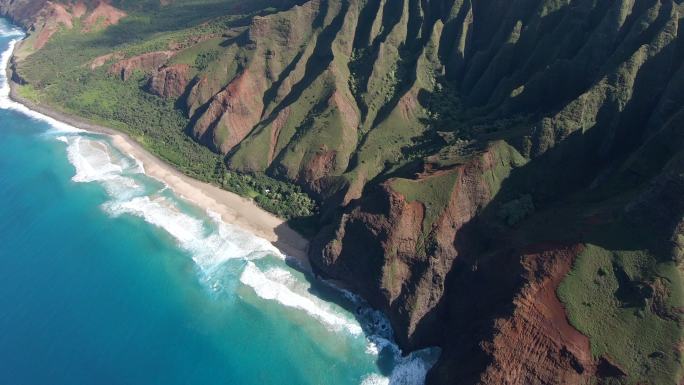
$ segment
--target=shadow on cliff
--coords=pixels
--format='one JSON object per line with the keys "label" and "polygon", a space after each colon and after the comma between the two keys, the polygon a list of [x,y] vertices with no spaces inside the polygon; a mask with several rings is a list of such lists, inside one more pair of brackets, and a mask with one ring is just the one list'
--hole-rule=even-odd
{"label": "shadow on cliff", "polygon": [[[447,383],[456,381],[460,384],[475,384],[492,360],[491,352],[486,348],[496,334],[496,319],[511,317],[515,309],[514,300],[525,284],[522,255],[535,245],[570,245],[581,241],[584,229],[578,223],[577,212],[561,210],[554,207],[566,197],[589,184],[596,170],[589,167],[594,159],[589,151],[583,151],[585,138],[580,133],[572,135],[543,155],[514,170],[503,183],[499,192],[474,218],[460,229],[454,246],[460,252],[446,278],[444,294],[439,304],[420,321],[416,329],[426,343],[438,343],[444,348],[440,362],[430,374],[428,383]],[[509,228],[499,217],[500,206],[522,194],[532,194],[537,212],[519,224]],[[435,334],[435,320],[446,327]],[[576,155],[567,161],[568,152]]]}
{"label": "shadow on cliff", "polygon": [[[273,244],[287,255],[285,262],[290,267],[303,273],[310,286],[309,293],[323,300],[337,305],[352,314],[361,327],[362,331],[366,337],[378,336],[389,337],[391,328],[381,315],[373,309],[367,302],[357,295],[353,294],[341,281],[327,280],[316,272],[309,263],[308,256],[308,244],[305,253],[301,254],[301,244],[293,248],[293,230],[288,225],[284,224],[276,227],[275,232],[278,238]],[[383,349],[377,356],[376,364],[381,374],[389,377],[393,367],[394,355],[392,349]]]}
{"label": "shadow on cliff", "polygon": [[[572,133],[529,161],[526,165],[513,169],[496,195],[477,215],[460,229],[454,243],[459,254],[445,279],[444,294],[437,305],[419,321],[412,349],[435,345],[444,347],[441,362],[430,375],[429,383],[475,384],[491,360],[487,345],[496,333],[495,319],[510,317],[515,309],[514,300],[526,282],[521,257],[524,252],[581,243],[592,243],[607,249],[635,250],[653,246],[651,242],[643,243],[643,236],[633,236],[623,231],[637,228],[626,216],[625,208],[653,177],[660,172],[669,158],[651,167],[652,172],[646,173],[616,187],[614,177],[643,142],[648,118],[644,112],[652,110],[660,95],[649,95],[643,91],[654,85],[648,73],[656,73],[671,52],[665,48],[662,53],[650,58],[637,73],[634,90],[639,95],[648,95],[654,99],[630,98],[625,106],[607,99],[600,108],[592,127]],[[500,206],[526,193],[532,196],[536,212],[519,223],[509,227],[499,216]],[[367,256],[382,258],[381,250],[368,250],[365,239],[352,232],[343,242],[349,249],[364,251],[355,257]],[[598,81],[601,74],[594,73],[580,82],[588,87],[566,94],[551,113],[560,111]],[[601,71],[613,74],[624,56],[602,66]],[[540,133],[530,128],[529,136],[538,140]],[[510,144],[523,152],[519,142],[511,140]],[[655,27],[644,34],[644,39],[652,37]],[[531,99],[543,99],[542,91]],[[357,259],[356,263],[375,263],[371,261]],[[382,208],[373,207],[379,214],[384,212]],[[660,231],[657,239],[663,239]]]}
{"label": "shadow on cliff", "polygon": [[[635,99],[620,112],[615,104],[604,104],[598,114],[595,125],[584,132],[576,131],[539,156],[511,172],[492,201],[472,220],[461,228],[455,244],[460,253],[446,279],[444,295],[438,305],[420,321],[418,330],[434,330],[434,320],[439,320],[441,325],[447,325],[437,337],[444,348],[440,363],[430,374],[428,383],[443,383],[456,381],[460,384],[475,384],[492,359],[485,345],[494,337],[496,331],[495,320],[512,316],[513,301],[524,284],[521,254],[534,245],[570,245],[580,243],[591,243],[606,249],[634,250],[648,249],[661,258],[668,258],[662,246],[667,243],[678,222],[670,220],[684,213],[679,195],[684,189],[683,181],[660,174],[681,148],[682,134],[674,128],[676,121],[649,137],[647,122],[650,116],[638,116],[644,109]],[[531,194],[537,211],[518,225],[508,227],[498,217],[500,206],[522,194]],[[649,146],[661,152],[657,162],[639,168],[641,160],[631,155]],[[653,197],[633,210],[626,210],[649,186],[656,177],[665,181],[651,188]],[[641,73],[634,84],[636,88],[649,86],[648,78],[641,79]],[[621,137],[611,130],[619,121]],[[650,63],[658,63],[663,57],[655,56]],[[642,173],[633,173],[632,168],[639,169]]]}
{"label": "shadow on cliff", "polygon": [[[130,16],[121,20],[118,24],[108,27],[94,43],[100,47],[114,47],[131,41],[143,41],[152,37],[157,33],[175,31],[193,27],[222,16],[238,16],[226,21],[225,26],[231,28],[248,26],[255,15],[261,16],[286,9],[304,2],[306,0],[293,0],[265,1],[242,2],[231,7],[227,6],[224,1],[219,1],[189,4],[175,3],[165,6],[154,5],[130,5],[124,8]],[[156,6],[156,9],[146,9],[147,12],[155,12],[156,16],[154,22],[144,18],[136,17],[136,7],[151,7]]]}

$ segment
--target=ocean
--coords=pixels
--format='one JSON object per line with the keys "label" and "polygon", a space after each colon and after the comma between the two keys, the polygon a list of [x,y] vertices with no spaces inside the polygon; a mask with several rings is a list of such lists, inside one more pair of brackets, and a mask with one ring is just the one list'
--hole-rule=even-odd
{"label": "ocean", "polygon": [[[387,319],[354,296],[321,283],[290,267],[284,255],[265,241],[181,199],[163,183],[146,175],[138,161],[116,150],[106,136],[84,132],[27,109],[9,99],[5,74],[0,76],[0,342],[0,384],[14,385],[137,384],[422,384],[427,371],[439,354],[433,348],[403,356],[392,340]],[[14,44],[24,33],[0,19],[0,47],[3,69],[7,64]]]}

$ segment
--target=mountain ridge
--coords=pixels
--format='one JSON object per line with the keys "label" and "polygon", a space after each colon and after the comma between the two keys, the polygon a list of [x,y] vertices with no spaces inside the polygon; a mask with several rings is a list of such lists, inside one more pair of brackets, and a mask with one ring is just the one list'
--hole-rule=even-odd
{"label": "mountain ridge", "polygon": [[[48,41],[18,53],[15,70],[38,100],[51,104],[71,80],[52,79],[54,71],[44,63],[57,57],[57,49],[80,43],[86,49],[70,79],[84,79],[83,88],[99,82],[107,87],[135,87],[135,94],[152,92],[151,103],[166,103],[182,115],[177,126],[195,140],[218,153],[228,169],[215,176],[224,184],[227,175],[261,175],[299,186],[320,203],[309,257],[317,272],[345,283],[388,314],[402,347],[413,349],[435,345],[443,347],[442,357],[427,379],[429,383],[535,384],[572,383],[679,383],[681,379],[681,336],[681,267],[684,233],[682,142],[684,44],[679,35],[683,7],[678,1],[435,0],[349,0],[265,1],[246,10],[209,1],[206,9],[222,9],[227,21],[213,23],[219,15],[192,15],[183,28],[140,23],[141,36],[121,41],[107,35],[121,23],[134,23],[152,11],[162,15],[183,10],[184,2],[55,2],[26,0],[22,2],[0,1],[0,11],[29,28],[31,38],[49,29]],[[73,18],[71,30],[102,4],[124,18],[99,18],[98,26],[69,33],[63,13],[45,12],[45,8],[63,7]],[[65,101],[70,108],[100,117],[80,87]],[[637,331],[646,328],[659,335],[646,342]],[[254,198],[269,206],[267,192]],[[632,347],[622,346],[627,336],[637,341]],[[251,189],[266,190],[248,179]],[[87,10],[76,18],[75,8]]]}

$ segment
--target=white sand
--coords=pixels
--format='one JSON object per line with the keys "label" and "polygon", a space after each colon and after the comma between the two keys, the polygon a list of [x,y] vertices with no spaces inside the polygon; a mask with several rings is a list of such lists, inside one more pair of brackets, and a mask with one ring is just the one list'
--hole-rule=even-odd
{"label": "white sand", "polygon": [[284,254],[297,260],[301,268],[306,269],[310,268],[307,255],[308,241],[288,226],[285,221],[262,209],[253,201],[210,184],[199,181],[181,173],[170,165],[149,152],[127,135],[113,129],[94,124],[82,118],[63,113],[45,105],[40,105],[21,97],[16,91],[16,84],[10,80],[10,98],[30,109],[72,126],[85,130],[111,136],[113,144],[121,151],[134,157],[143,163],[146,174],[161,181],[169,186],[176,194],[202,208],[210,210],[219,214],[224,222],[237,226],[269,241]]}
{"label": "white sand", "polygon": [[130,138],[121,134],[110,133],[113,143],[119,150],[136,158],[142,163],[146,174],[167,184],[176,194],[202,208],[210,210],[219,214],[224,222],[236,225],[256,235],[269,241],[286,255],[296,258],[308,266],[308,260],[306,254],[308,244],[307,240],[293,230],[281,219],[257,206],[253,201],[210,184],[199,181],[183,174],[147,151]]}

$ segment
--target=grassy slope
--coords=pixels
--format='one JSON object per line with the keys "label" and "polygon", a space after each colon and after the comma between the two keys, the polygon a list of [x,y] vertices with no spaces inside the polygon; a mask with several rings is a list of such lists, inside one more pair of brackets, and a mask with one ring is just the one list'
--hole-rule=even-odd
{"label": "grassy slope", "polygon": [[[605,356],[627,373],[626,382],[632,384],[673,384],[682,364],[678,351],[682,333],[673,309],[682,307],[682,279],[673,262],[658,262],[654,256],[643,250],[628,250],[610,251],[595,245],[589,245],[576,259],[574,268],[559,288],[558,293],[567,308],[571,323],[590,338],[592,353],[597,357]],[[672,319],[653,310],[663,302],[672,315]]]}
{"label": "grassy slope", "polygon": [[426,214],[423,223],[424,232],[429,232],[434,222],[445,210],[449,202],[457,180],[459,172],[450,171],[445,173],[428,177],[420,180],[415,180],[400,178],[394,179],[391,184],[392,189],[403,195],[408,202],[419,201],[425,206]]}

